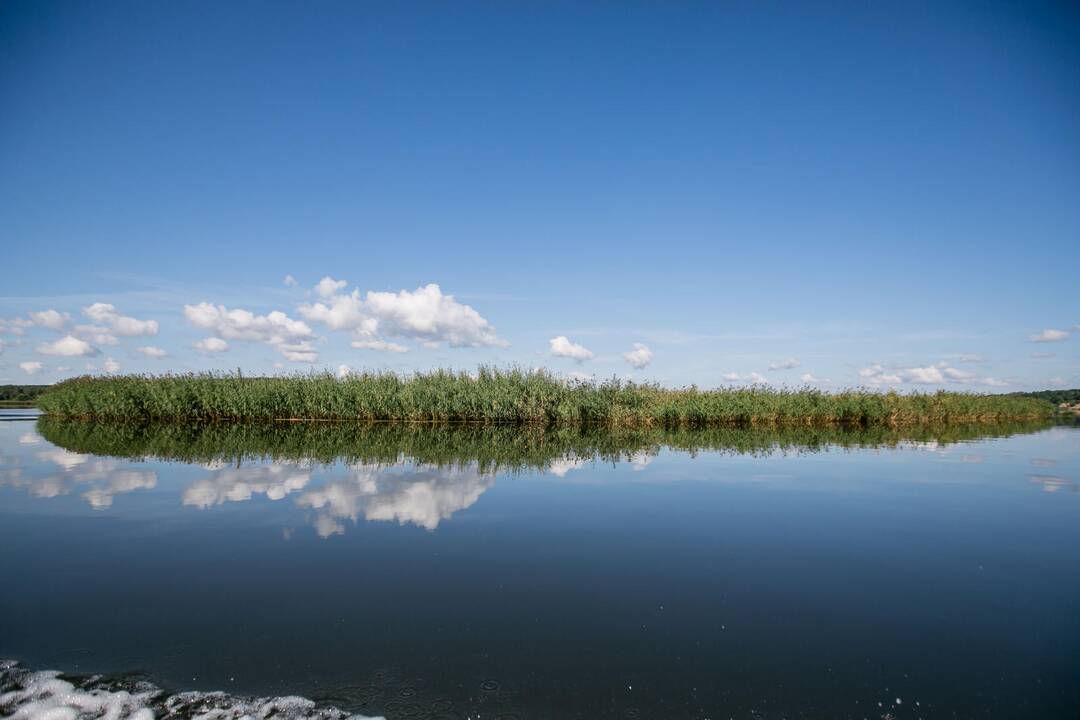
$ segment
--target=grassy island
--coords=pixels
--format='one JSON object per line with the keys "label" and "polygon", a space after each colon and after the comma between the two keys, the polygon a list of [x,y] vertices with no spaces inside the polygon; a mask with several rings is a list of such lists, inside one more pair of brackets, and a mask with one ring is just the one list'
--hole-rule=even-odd
{"label": "grassy island", "polygon": [[308,420],[386,422],[467,422],[497,424],[536,424],[548,426],[599,425],[622,427],[679,426],[816,425],[898,426],[927,423],[978,422],[1048,418],[1055,411],[1052,403],[1023,396],[944,392],[902,394],[856,389],[828,393],[808,388],[786,389],[762,387],[701,390],[694,387],[668,390],[657,385],[612,380],[603,383],[569,382],[543,372],[482,368],[476,373],[441,371],[404,376],[390,373],[360,373],[340,379],[328,373],[279,377],[246,377],[218,374],[79,377],[56,384],[37,399],[38,408],[51,416],[100,420],[225,421]]}

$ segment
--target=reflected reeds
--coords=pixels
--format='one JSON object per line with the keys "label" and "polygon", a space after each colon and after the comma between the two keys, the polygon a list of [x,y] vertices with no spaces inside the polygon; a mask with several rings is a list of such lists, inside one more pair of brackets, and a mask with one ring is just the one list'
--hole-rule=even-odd
{"label": "reflected reeds", "polygon": [[1033,432],[1053,426],[1048,421],[1022,421],[955,425],[899,427],[878,426],[861,428],[794,426],[687,428],[640,428],[504,426],[319,423],[108,423],[41,417],[36,425],[41,435],[50,442],[72,452],[116,457],[206,463],[213,462],[236,463],[246,461],[393,464],[407,458],[429,466],[473,464],[483,471],[545,469],[561,457],[590,458],[619,461],[669,448],[691,453],[712,452],[759,455],[780,452],[811,452],[834,448],[886,448],[914,442],[943,445]]}

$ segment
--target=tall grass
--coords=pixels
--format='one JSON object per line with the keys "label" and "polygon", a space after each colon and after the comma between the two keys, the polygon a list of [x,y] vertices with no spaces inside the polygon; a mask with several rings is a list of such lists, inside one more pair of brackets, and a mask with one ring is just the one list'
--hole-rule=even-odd
{"label": "tall grass", "polygon": [[856,389],[827,393],[811,389],[779,389],[760,387],[710,390],[661,388],[657,385],[612,380],[601,384],[568,382],[543,372],[482,368],[475,374],[438,371],[405,376],[389,373],[364,373],[339,379],[328,373],[279,377],[246,377],[218,374],[82,377],[56,384],[38,399],[38,407],[47,414],[61,417],[108,420],[231,421],[299,419],[318,420],[509,423],[554,426],[595,424],[619,427],[648,426],[735,426],[777,424],[889,426],[1049,417],[1054,407],[1043,401],[1017,396],[943,392],[905,395]]}

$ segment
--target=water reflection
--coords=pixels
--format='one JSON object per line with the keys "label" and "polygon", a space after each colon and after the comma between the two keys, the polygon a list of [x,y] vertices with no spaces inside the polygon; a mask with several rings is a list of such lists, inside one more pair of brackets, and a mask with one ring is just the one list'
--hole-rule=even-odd
{"label": "water reflection", "polygon": [[294,465],[273,465],[216,469],[208,476],[190,485],[183,493],[182,500],[184,505],[205,509],[228,502],[241,502],[250,500],[255,495],[262,495],[272,501],[279,500],[306,487],[311,480],[311,471]]}
{"label": "water reflection", "polygon": [[[36,498],[54,498],[78,492],[95,509],[106,509],[112,506],[115,497],[138,490],[153,488],[158,484],[155,470],[126,468],[118,460],[67,451],[61,448],[52,447],[35,452],[28,458],[0,455],[0,484],[23,489]],[[36,446],[42,441],[35,433],[25,433],[18,438],[19,447]],[[23,461],[30,458],[35,459],[34,472],[30,472]]]}
{"label": "water reflection", "polygon": [[302,695],[352,712],[389,717],[591,717],[900,717],[1070,717],[1080,700],[1075,689],[1076,621],[1080,432],[1069,427],[982,443],[981,438],[1042,430],[1039,424],[858,431],[804,428],[690,431],[316,425],[116,426],[45,421],[0,424],[0,620],[0,656],[86,674],[142,667],[170,689],[222,689],[239,696]]}
{"label": "water reflection", "polygon": [[[318,424],[134,425],[64,421],[41,417],[34,431],[23,432],[7,448],[15,454],[0,455],[0,484],[22,489],[35,498],[54,498],[78,493],[94,509],[110,508],[118,496],[158,486],[157,471],[142,461],[182,462],[205,472],[182,488],[180,503],[201,510],[256,500],[275,502],[290,499],[321,538],[338,535],[360,520],[394,522],[433,531],[458,512],[473,506],[501,474],[536,470],[562,479],[598,460],[627,464],[633,473],[645,470],[663,447],[693,455],[703,451],[761,456],[779,453],[812,453],[839,449],[911,447],[941,453],[954,444],[979,438],[1029,432],[1047,427],[1041,423],[947,427],[849,429],[837,428],[718,428],[699,430],[500,427]],[[1050,492],[1077,488],[1068,478],[1035,473],[1028,478]],[[958,458],[964,463],[982,463],[982,455],[967,452]],[[1032,466],[1053,467],[1051,458],[1033,458]]]}
{"label": "water reflection", "polygon": [[456,512],[472,506],[484,492],[494,485],[495,475],[481,473],[474,467],[401,469],[393,471],[359,470],[348,479],[331,481],[318,488],[304,493],[297,500],[297,505],[318,511],[313,525],[320,537],[343,533],[345,529],[342,520],[356,521],[361,517],[369,521],[395,521],[401,524],[413,524],[431,531]]}
{"label": "water reflection", "polygon": [[663,447],[690,453],[707,452],[766,455],[778,452],[815,452],[829,449],[915,447],[942,449],[956,443],[1033,432],[1053,426],[1044,421],[890,428],[806,427],[733,427],[698,429],[574,427],[551,429],[532,426],[508,426],[315,423],[209,424],[112,424],[63,420],[41,417],[36,425],[39,433],[52,444],[69,452],[126,458],[172,460],[188,462],[237,464],[250,459],[286,462],[394,465],[407,458],[424,465],[475,464],[483,470],[498,471],[537,469],[565,474],[590,460],[628,461],[641,468]]}

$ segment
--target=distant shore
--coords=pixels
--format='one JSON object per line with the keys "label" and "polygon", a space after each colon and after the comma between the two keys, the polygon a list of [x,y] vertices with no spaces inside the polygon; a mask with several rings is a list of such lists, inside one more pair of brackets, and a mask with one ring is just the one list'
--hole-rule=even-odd
{"label": "distant shore", "polygon": [[944,392],[903,394],[857,389],[824,392],[810,388],[784,389],[763,386],[702,390],[695,388],[668,389],[655,385],[613,380],[601,383],[567,381],[544,372],[482,368],[476,373],[437,371],[406,376],[389,373],[367,373],[338,378],[328,373],[279,377],[247,377],[219,374],[144,376],[86,376],[51,385],[35,402],[46,415],[100,420],[223,421],[279,421],[466,422],[498,424],[649,426],[826,425],[897,426],[926,423],[976,422],[1049,418],[1057,410],[1051,402],[1026,396]]}

